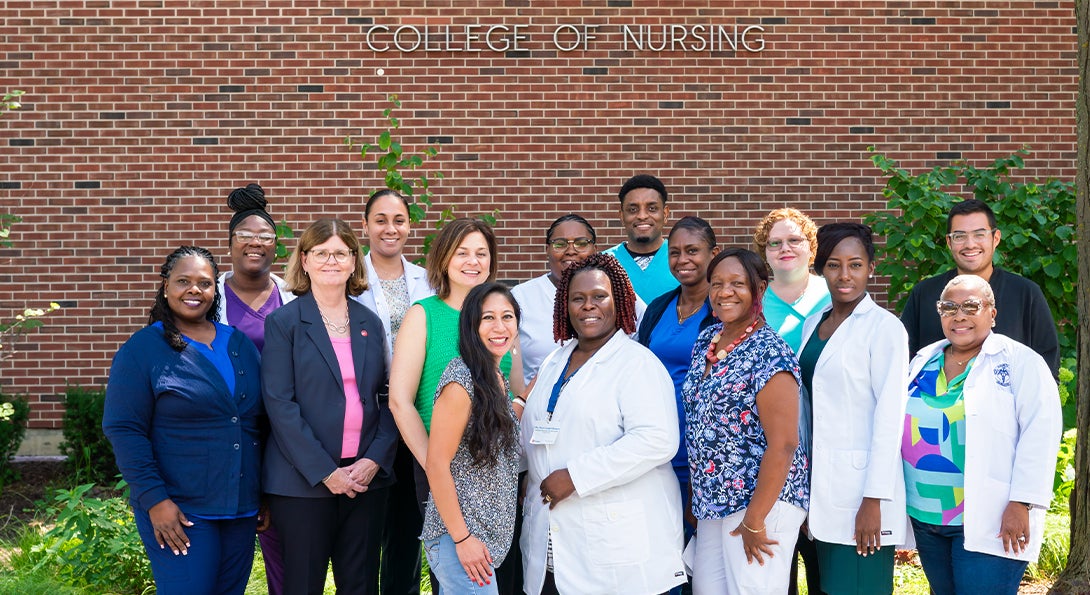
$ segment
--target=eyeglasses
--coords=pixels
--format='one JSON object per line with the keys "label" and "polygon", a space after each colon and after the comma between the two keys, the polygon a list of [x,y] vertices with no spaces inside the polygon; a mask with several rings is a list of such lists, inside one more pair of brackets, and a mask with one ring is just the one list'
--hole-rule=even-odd
{"label": "eyeglasses", "polygon": [[236,241],[241,244],[247,244],[255,240],[260,244],[265,245],[272,245],[276,240],[276,234],[262,233],[256,234],[245,231],[237,231],[233,233],[233,235]]}
{"label": "eyeglasses", "polygon": [[947,236],[951,243],[960,245],[966,243],[970,238],[977,242],[988,240],[994,233],[994,229],[983,228],[968,232],[960,231],[950,232]]}
{"label": "eyeglasses", "polygon": [[324,250],[309,250],[305,252],[319,263],[327,263],[331,256],[337,263],[342,264],[346,263],[349,259],[355,255],[355,251],[345,250],[338,250],[334,251]]}
{"label": "eyeglasses", "polygon": [[570,240],[566,239],[555,239],[547,242],[548,246],[555,251],[560,252],[565,251],[569,245],[574,247],[578,251],[582,251],[591,246],[594,243],[591,239],[583,237]]}
{"label": "eyeglasses", "polygon": [[936,302],[936,308],[941,318],[956,316],[959,310],[967,316],[974,316],[990,304],[975,298],[970,298],[960,304],[956,302],[945,300],[940,300]]}
{"label": "eyeglasses", "polygon": [[[787,245],[792,248],[799,248],[803,243],[807,241],[806,238],[796,237],[791,237],[786,240]],[[766,245],[768,250],[775,251],[781,250],[785,242],[785,240],[769,240]]]}

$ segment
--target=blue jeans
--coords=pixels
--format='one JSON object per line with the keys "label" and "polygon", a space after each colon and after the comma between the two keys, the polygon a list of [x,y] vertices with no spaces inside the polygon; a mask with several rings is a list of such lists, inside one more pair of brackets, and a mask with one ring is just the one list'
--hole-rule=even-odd
{"label": "blue jeans", "polygon": [[243,594],[252,568],[257,520],[255,516],[237,519],[209,520],[187,516],[193,527],[182,527],[190,543],[187,555],[176,555],[168,548],[161,548],[156,541],[148,513],[136,507],[133,516],[150,561],[158,595],[203,593],[212,594]]}
{"label": "blue jeans", "polygon": [[1028,562],[987,554],[967,551],[964,547],[964,531],[962,526],[947,526],[933,525],[911,519],[914,534],[921,563],[933,593],[937,595],[1016,595]]}
{"label": "blue jeans", "polygon": [[443,534],[437,539],[428,540],[424,541],[424,550],[431,570],[439,581],[439,588],[438,595],[486,594],[497,595],[498,591],[494,568],[489,583],[481,586],[471,580],[465,571],[457,555],[455,544],[449,534]]}

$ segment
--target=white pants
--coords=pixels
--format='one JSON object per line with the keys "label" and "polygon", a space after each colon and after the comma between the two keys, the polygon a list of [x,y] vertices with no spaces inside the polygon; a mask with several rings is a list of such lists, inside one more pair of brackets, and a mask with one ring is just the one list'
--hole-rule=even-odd
{"label": "white pants", "polygon": [[747,561],[741,536],[731,536],[730,532],[739,526],[745,514],[745,508],[719,520],[698,520],[693,568],[693,595],[767,595],[787,593],[794,548],[800,527],[806,516],[806,510],[777,500],[765,520],[767,536],[778,544],[771,546],[773,557],[764,556],[764,565]]}

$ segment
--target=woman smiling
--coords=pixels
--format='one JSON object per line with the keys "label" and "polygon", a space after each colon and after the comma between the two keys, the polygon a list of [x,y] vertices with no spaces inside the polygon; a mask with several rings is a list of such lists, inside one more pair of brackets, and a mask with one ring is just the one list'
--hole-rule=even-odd
{"label": "woman smiling", "polygon": [[799,385],[798,364],[791,349],[763,320],[760,301],[767,286],[767,271],[759,256],[748,250],[733,247],[717,254],[708,266],[709,298],[720,323],[708,327],[697,339],[683,389],[692,491],[692,513],[698,520],[693,570],[694,594],[782,593],[787,591],[793,548],[808,505],[809,468],[798,438]]}
{"label": "woman smiling", "polygon": [[265,456],[264,487],[269,500],[272,521],[284,542],[285,593],[321,593],[330,561],[338,593],[375,593],[378,586],[379,542],[398,432],[387,405],[387,376],[385,340],[382,323],[373,312],[348,297],[360,294],[368,285],[359,252],[359,241],[346,222],[339,219],[319,219],[304,231],[288,264],[287,283],[298,298],[267,317],[262,379],[273,434]]}
{"label": "woman smiling", "polygon": [[526,593],[661,593],[685,581],[681,552],[680,494],[669,461],[677,449],[678,433],[672,383],[666,370],[652,353],[625,335],[635,330],[635,294],[621,265],[611,255],[597,254],[564,271],[554,304],[554,339],[568,342],[550,354],[540,368],[522,418],[522,436],[529,467],[522,543]]}
{"label": "woman smiling", "polygon": [[824,277],[832,297],[831,307],[807,321],[799,358],[807,397],[812,404],[812,479],[808,527],[814,539],[821,579],[821,591],[828,595],[879,595],[893,592],[894,546],[905,542],[906,532],[903,473],[897,463],[905,397],[902,380],[907,376],[908,348],[906,331],[897,318],[876,304],[868,294],[868,282],[874,270],[874,248],[870,227],[856,223],[832,223],[819,229],[815,267]]}
{"label": "woman smiling", "polygon": [[974,275],[959,275],[947,283],[936,306],[945,338],[926,347],[912,360],[901,450],[907,491],[907,507],[923,568],[935,595],[952,595],[974,593],[1015,594],[1028,563],[1037,559],[1044,532],[1044,517],[1052,498],[1052,482],[1062,423],[1057,387],[1043,358],[1027,347],[992,331],[997,313],[994,295],[987,281]]}
{"label": "woman smiling", "polygon": [[123,479],[128,483],[136,525],[151,564],[157,592],[165,594],[210,593],[243,594],[251,570],[260,493],[261,452],[265,414],[262,401],[258,350],[243,333],[212,320],[221,297],[216,286],[216,266],[210,251],[196,247],[181,247],[169,256],[160,269],[161,280],[147,326],[133,335],[118,351],[111,365],[102,428],[112,444]]}

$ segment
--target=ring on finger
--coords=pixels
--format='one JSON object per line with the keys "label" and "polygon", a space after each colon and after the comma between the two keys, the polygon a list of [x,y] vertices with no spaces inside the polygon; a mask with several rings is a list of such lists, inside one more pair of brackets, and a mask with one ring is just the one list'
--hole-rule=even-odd
{"label": "ring on finger", "polygon": [[544,502],[548,503],[552,501],[552,499],[551,495],[547,494],[545,494],[543,498]]}
{"label": "ring on finger", "polygon": [[1027,539],[1028,538],[1024,535],[1021,535],[1016,539],[1020,542],[1025,542]]}

